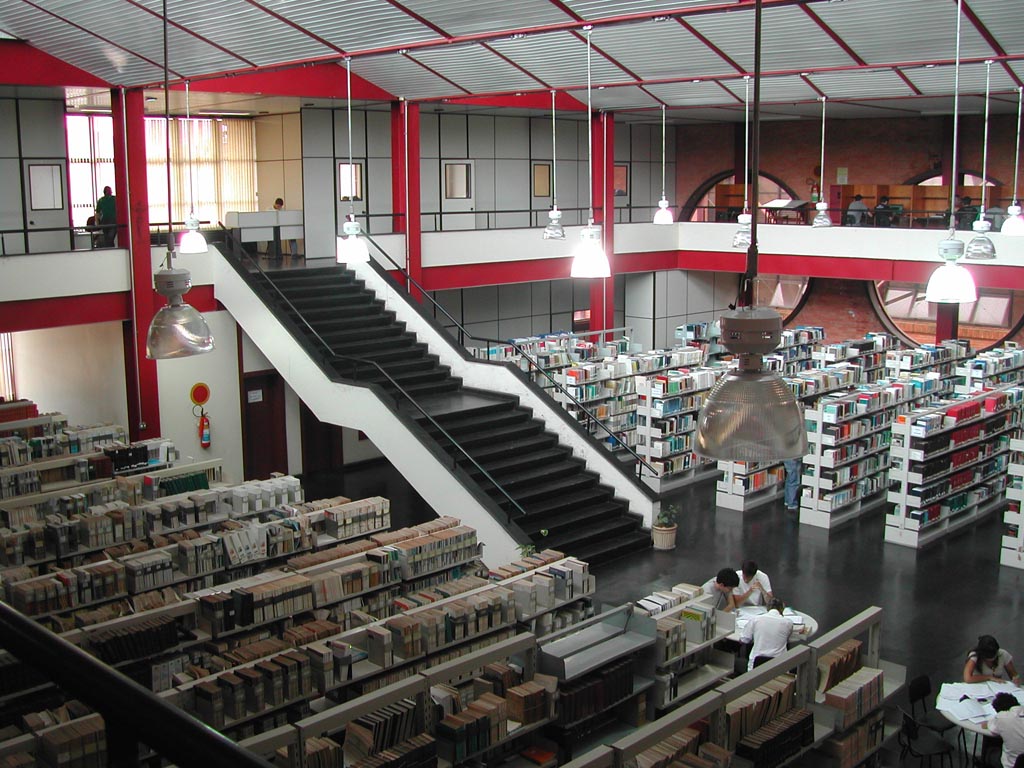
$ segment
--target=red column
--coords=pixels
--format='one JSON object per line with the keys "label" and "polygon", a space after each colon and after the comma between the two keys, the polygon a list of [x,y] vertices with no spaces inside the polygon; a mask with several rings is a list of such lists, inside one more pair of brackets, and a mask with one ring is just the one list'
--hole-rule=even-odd
{"label": "red column", "polygon": [[960,305],[953,303],[938,303],[936,310],[936,332],[935,343],[937,344],[945,340],[958,338],[958,326]]}
{"label": "red column", "polygon": [[[422,236],[420,190],[420,133],[419,106],[403,100],[392,106],[393,205],[395,213],[404,213],[404,217],[396,217],[396,223],[402,219],[404,227],[395,231],[405,231],[406,237],[408,262],[406,268],[412,279],[422,284],[423,277],[422,260]],[[420,298],[419,291],[410,286],[410,293],[416,300]]]}
{"label": "red column", "polygon": [[592,190],[594,202],[595,223],[601,227],[603,245],[611,266],[611,278],[592,280],[590,291],[590,331],[614,327],[614,277],[616,270],[614,250],[614,117],[612,113],[605,112],[591,118],[594,175]]}
{"label": "red column", "polygon": [[129,249],[132,277],[132,319],[125,335],[126,375],[131,439],[144,439],[161,435],[156,361],[146,359],[145,345],[149,323],[156,311],[158,295],[153,291],[149,225],[144,107],[143,90],[112,89],[111,96],[114,139],[115,189],[119,223],[118,245]]}

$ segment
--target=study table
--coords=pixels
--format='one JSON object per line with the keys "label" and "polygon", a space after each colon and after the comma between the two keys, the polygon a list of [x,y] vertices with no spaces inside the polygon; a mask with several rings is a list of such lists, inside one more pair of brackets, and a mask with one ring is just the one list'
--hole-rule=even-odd
{"label": "study table", "polygon": [[[805,642],[818,632],[818,622],[812,617],[801,611],[786,606],[783,616],[794,622],[796,632],[791,636],[791,642]],[[739,642],[741,631],[751,619],[767,612],[764,606],[756,606],[744,605],[734,610],[736,622],[735,631],[725,638]],[[801,627],[805,628],[805,632],[800,632]]]}
{"label": "study table", "polygon": [[[1020,704],[1024,704],[1024,689],[1008,681],[978,683],[943,683],[936,699],[935,708],[948,720],[965,731],[969,731],[975,735],[972,747],[972,756],[976,753],[978,736],[990,736],[995,739],[984,726],[995,713],[990,701],[998,692],[1008,692],[1014,695]],[[966,752],[966,737],[962,742]]]}

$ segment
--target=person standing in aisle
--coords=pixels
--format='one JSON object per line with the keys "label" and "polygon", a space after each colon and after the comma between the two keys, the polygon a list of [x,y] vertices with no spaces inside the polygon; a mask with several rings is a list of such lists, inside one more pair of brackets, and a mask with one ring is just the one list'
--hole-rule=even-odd
{"label": "person standing in aisle", "polygon": [[789,513],[798,511],[801,484],[802,470],[802,458],[786,459],[784,463],[785,476],[784,483],[784,501],[786,509]]}
{"label": "person standing in aisle", "polygon": [[95,209],[95,222],[101,229],[100,245],[104,247],[113,247],[116,239],[117,227],[116,197],[112,193],[111,186],[104,186],[103,191],[103,196],[98,199]]}
{"label": "person standing in aisle", "polygon": [[761,605],[769,603],[773,598],[771,583],[767,575],[763,571],[759,570],[756,562],[752,560],[743,561],[741,570],[737,572],[740,584],[733,590],[734,600],[737,606],[750,605]]}
{"label": "person standing in aisle", "polygon": [[[292,256],[298,256],[298,247],[296,239],[290,239],[288,242],[290,254]],[[284,203],[283,198],[275,198],[275,201],[273,207],[276,212],[284,209]],[[283,254],[274,254],[279,256]]]}

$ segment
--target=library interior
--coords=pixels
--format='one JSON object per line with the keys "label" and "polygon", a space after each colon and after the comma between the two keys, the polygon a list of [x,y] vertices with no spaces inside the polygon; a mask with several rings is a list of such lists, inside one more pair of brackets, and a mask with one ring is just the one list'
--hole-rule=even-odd
{"label": "library interior", "polygon": [[1024,22],[1008,0],[444,0],[95,0],[45,3],[0,0],[0,559],[0,767],[197,765],[380,768],[841,768],[922,765],[1024,766],[1021,613],[1024,591],[1024,220],[1018,196],[1024,99]]}

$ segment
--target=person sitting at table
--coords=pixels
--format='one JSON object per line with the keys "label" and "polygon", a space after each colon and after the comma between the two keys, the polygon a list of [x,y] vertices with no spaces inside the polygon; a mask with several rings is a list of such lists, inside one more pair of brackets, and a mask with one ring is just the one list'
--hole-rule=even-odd
{"label": "person sitting at table", "polygon": [[889,203],[889,198],[883,195],[874,209],[874,227],[891,227],[892,221],[892,209]]}
{"label": "person sitting at table", "polygon": [[978,645],[968,653],[963,673],[963,679],[965,683],[977,683],[991,681],[1010,680],[1015,683],[1019,683],[1020,679],[1015,669],[1011,654],[1001,647],[992,635],[983,635],[978,637]]}
{"label": "person sitting at table", "polygon": [[737,606],[748,605],[761,605],[770,601],[773,596],[770,580],[764,572],[758,569],[757,563],[752,560],[745,560],[737,574],[740,585],[733,590],[734,600]]}
{"label": "person sitting at table", "polygon": [[979,210],[978,206],[974,205],[971,197],[967,196],[963,196],[956,211],[956,228],[960,230],[965,230],[970,231],[974,222],[978,217]]}
{"label": "person sitting at table", "polygon": [[798,629],[792,620],[784,616],[785,604],[781,599],[773,598],[768,603],[767,612],[751,618],[741,632],[739,638],[741,643],[753,643],[749,656],[748,671],[785,652],[792,634],[803,634],[806,630],[804,625]]}
{"label": "person sitting at table", "polygon": [[850,219],[849,224],[855,226],[861,226],[865,224],[867,220],[869,211],[868,207],[863,201],[862,195],[857,194],[849,205],[846,212],[848,218]]}
{"label": "person sitting at table", "polygon": [[990,745],[986,752],[983,748],[983,763],[989,768],[1014,768],[1018,757],[1024,753],[1024,707],[1020,706],[1015,696],[1006,692],[1000,692],[992,699],[992,707],[996,714],[981,726],[991,734],[1001,738],[1001,746],[998,740],[986,737],[985,741]]}
{"label": "person sitting at table", "polygon": [[734,595],[734,591],[739,585],[739,578],[736,571],[728,567],[720,570],[717,575],[703,584],[702,593],[716,596],[713,604],[715,608],[728,612],[733,611],[737,606]]}

